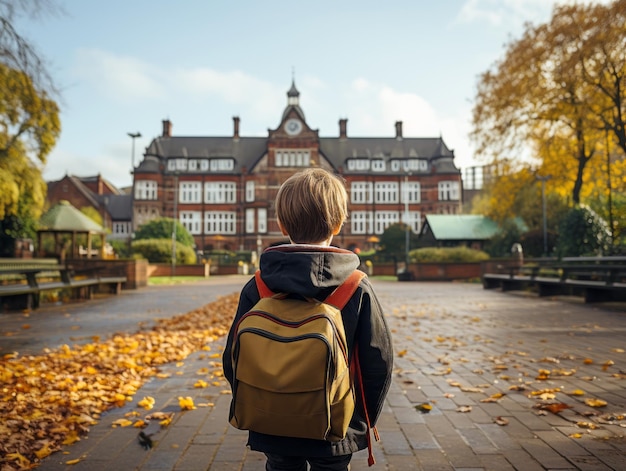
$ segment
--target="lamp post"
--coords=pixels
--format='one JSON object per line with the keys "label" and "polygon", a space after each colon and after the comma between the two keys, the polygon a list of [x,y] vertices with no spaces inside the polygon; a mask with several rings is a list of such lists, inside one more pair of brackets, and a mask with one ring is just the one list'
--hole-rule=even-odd
{"label": "lamp post", "polygon": [[131,170],[134,170],[134,166],[135,166],[134,162],[135,152],[135,139],[140,137],[142,136],[140,132],[132,133],[129,132],[128,135],[132,140],[132,146],[131,161],[132,167],[131,165]]}
{"label": "lamp post", "polygon": [[542,185],[542,206],[543,228],[543,236],[544,252],[544,256],[548,256],[547,230],[547,215],[546,202],[545,185],[546,181],[552,178],[551,174],[544,176],[536,176],[537,180],[541,181]]}
{"label": "lamp post", "polygon": [[410,171],[405,175],[404,184],[404,196],[405,222],[406,226],[405,237],[405,270],[408,274],[409,268],[409,253],[410,235],[409,212],[409,191],[408,178],[410,175]]}
{"label": "lamp post", "polygon": [[176,263],[176,233],[177,211],[178,189],[178,176],[179,175],[175,174],[174,181],[174,199],[172,237],[172,255],[171,262],[172,266],[171,273],[171,277],[175,277]]}
{"label": "lamp post", "polygon": [[608,200],[608,209],[609,221],[611,240],[611,252],[612,252],[614,240],[613,233],[614,230],[613,225],[612,197],[611,170],[610,144],[608,129],[605,129],[606,148],[607,166],[607,178]]}

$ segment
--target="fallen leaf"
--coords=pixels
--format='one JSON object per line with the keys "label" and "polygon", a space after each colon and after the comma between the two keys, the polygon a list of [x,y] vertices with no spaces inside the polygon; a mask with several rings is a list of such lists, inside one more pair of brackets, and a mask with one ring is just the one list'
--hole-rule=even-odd
{"label": "fallen leaf", "polygon": [[508,425],[509,424],[509,420],[503,417],[499,416],[495,418],[494,417],[494,422],[499,425],[504,426]]}
{"label": "fallen leaf", "polygon": [[601,399],[598,399],[588,398],[586,399],[585,400],[585,404],[591,407],[597,408],[598,407],[603,407],[607,405],[607,402]]}

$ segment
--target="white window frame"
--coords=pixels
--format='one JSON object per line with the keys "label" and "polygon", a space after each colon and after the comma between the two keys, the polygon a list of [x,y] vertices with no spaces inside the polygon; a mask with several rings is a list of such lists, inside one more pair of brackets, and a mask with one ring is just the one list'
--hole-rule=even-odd
{"label": "white window frame", "polygon": [[129,221],[113,221],[112,224],[112,234],[117,235],[126,235],[131,233],[132,232],[131,227],[131,222]]}
{"label": "white window frame", "polygon": [[398,182],[388,181],[383,181],[379,182],[375,182],[374,187],[374,200],[376,204],[397,204],[399,201],[399,187]]}
{"label": "white window frame", "polygon": [[408,211],[408,218],[406,212],[402,212],[402,222],[408,225],[413,233],[418,234],[421,228],[421,211]]}
{"label": "white window frame", "polygon": [[198,161],[195,159],[190,159],[188,163],[188,170],[191,171],[197,171],[198,169]]}
{"label": "white window frame", "polygon": [[265,208],[258,208],[257,212],[258,230],[259,233],[267,233],[267,209]]}
{"label": "white window frame", "polygon": [[373,233],[373,215],[372,211],[352,211],[350,215],[351,231],[352,234],[369,234]]}
{"label": "white window frame", "polygon": [[384,160],[380,159],[373,159],[371,163],[371,167],[372,171],[376,172],[380,172],[385,171],[386,167],[386,164]]}
{"label": "white window frame", "polygon": [[211,172],[217,172],[232,171],[234,168],[234,159],[230,158],[216,158],[210,160],[209,168]]}
{"label": "white window frame", "polygon": [[401,189],[401,203],[407,203],[406,198],[408,194],[408,203],[412,204],[421,203],[421,187],[420,182],[412,181],[402,182]]}
{"label": "white window frame", "polygon": [[232,182],[216,181],[205,182],[204,191],[204,202],[208,204],[236,203],[236,194],[237,192],[236,183]]}
{"label": "white window frame", "polygon": [[254,233],[255,231],[255,209],[253,208],[247,208],[245,211],[245,232],[248,233]]}
{"label": "white window frame", "polygon": [[189,233],[193,235],[197,235],[201,234],[202,224],[202,213],[199,211],[179,211],[179,220],[182,225],[187,229]]}
{"label": "white window frame", "polygon": [[204,159],[200,160],[200,170],[203,171],[208,171],[209,169],[209,163],[208,159]]}
{"label": "white window frame", "polygon": [[175,160],[176,170],[180,171],[184,171],[188,169],[187,168],[188,160],[185,158],[176,158]]}
{"label": "white window frame", "polygon": [[185,182],[180,182],[178,192],[179,190],[179,196],[178,201],[183,204],[202,203],[202,182],[193,182],[187,181]]}
{"label": "white window frame", "polygon": [[400,219],[398,211],[376,211],[374,214],[374,234],[383,234],[384,232],[390,225],[398,223]]}
{"label": "white window frame", "polygon": [[137,200],[158,200],[158,183],[153,180],[137,180],[135,183],[135,193],[134,198]]}
{"label": "white window frame", "polygon": [[204,230],[204,234],[236,234],[236,212],[232,211],[205,211]]}
{"label": "white window frame", "polygon": [[309,167],[310,163],[311,153],[309,149],[280,149],[275,151],[275,167]]}
{"label": "white window frame", "polygon": [[351,204],[367,204],[372,203],[373,196],[373,192],[372,190],[373,186],[372,182],[358,181],[353,181],[351,184]]}
{"label": "white window frame", "polygon": [[245,192],[245,201],[248,202],[254,202],[255,200],[255,181],[253,180],[248,180],[250,181],[246,181]]}
{"label": "white window frame", "polygon": [[460,183],[457,181],[439,181],[438,184],[438,201],[458,201],[460,197]]}

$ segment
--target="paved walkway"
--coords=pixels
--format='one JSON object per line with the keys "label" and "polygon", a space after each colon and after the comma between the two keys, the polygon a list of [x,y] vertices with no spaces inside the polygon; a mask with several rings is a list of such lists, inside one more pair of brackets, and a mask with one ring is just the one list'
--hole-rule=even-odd
{"label": "paved walkway", "polygon": [[[374,444],[378,470],[626,470],[626,421],[619,416],[626,413],[626,311],[621,307],[588,306],[574,300],[537,299],[531,296],[483,290],[480,285],[456,283],[402,283],[373,280],[394,334],[396,358],[393,384],[378,426],[382,442]],[[197,352],[180,365],[169,364],[162,370],[173,373],[168,379],[153,379],[140,389],[131,405],[108,412],[83,440],[43,460],[40,471],[68,470],[174,470],[181,471],[264,470],[263,456],[245,449],[246,434],[227,425],[230,396],[223,381],[204,389],[194,388],[200,368],[215,367],[205,352]],[[153,318],[183,313],[214,300],[217,295],[238,291],[247,277],[215,278],[196,285],[144,289],[84,304],[42,309],[30,315],[28,337],[2,339],[2,350],[11,350],[10,340],[21,353],[93,335],[125,330],[133,332]],[[136,428],[113,428],[110,424],[131,410],[138,410],[135,403],[145,396],[153,396],[161,410],[176,411],[173,422],[153,435],[154,447],[147,451],[138,444]],[[213,404],[181,413],[177,397],[192,396],[196,404]],[[24,322],[21,314],[0,315],[1,330]],[[367,469],[367,453],[361,452],[353,457],[352,470]],[[556,414],[538,407],[550,403],[565,403],[572,407]],[[585,399],[603,399],[608,405],[599,409],[585,404]],[[425,402],[433,406],[431,411],[423,414],[418,407]],[[77,465],[67,466],[66,461],[83,457]],[[80,324],[79,333],[67,328]],[[544,391],[545,396],[531,395],[533,391]],[[584,396],[570,394],[578,389]],[[220,341],[213,350],[222,350]]]}

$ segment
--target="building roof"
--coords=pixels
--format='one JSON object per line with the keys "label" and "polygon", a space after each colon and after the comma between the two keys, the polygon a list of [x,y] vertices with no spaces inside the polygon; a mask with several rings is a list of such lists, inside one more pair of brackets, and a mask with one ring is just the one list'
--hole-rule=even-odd
{"label": "building roof", "polygon": [[498,226],[494,221],[487,217],[480,215],[426,215],[426,220],[420,234],[423,234],[430,230],[436,240],[459,240],[463,241],[472,240],[488,240],[498,232]]}
{"label": "building roof", "polygon": [[[388,165],[394,159],[399,160],[420,159],[424,165],[419,167],[419,174],[461,174],[454,162],[454,152],[447,147],[442,137],[407,138],[402,135],[402,122],[396,122],[396,137],[350,137],[347,132],[347,119],[340,121],[344,127],[339,137],[318,137],[320,155],[325,158],[334,169],[346,174],[370,173],[357,165],[349,167],[349,160],[354,159],[383,160],[388,163],[377,170],[377,174],[404,174],[408,170],[402,165]],[[218,171],[224,174],[240,174],[253,171],[255,167],[267,153],[269,141],[275,131],[269,130],[267,137],[242,137],[238,133],[239,118],[236,117],[236,130],[232,136],[171,136],[171,121],[167,121],[169,126],[162,135],[154,138],[146,149],[143,159],[135,169],[136,173],[162,173],[171,173],[167,165],[167,160],[173,158],[201,159],[230,158],[234,159],[233,169]],[[281,123],[295,113],[310,131],[318,132],[309,126],[299,103],[299,93],[293,81],[287,95],[288,101],[283,113]]]}
{"label": "building roof", "polygon": [[104,229],[98,224],[74,207],[64,199],[51,208],[41,217],[40,222],[41,229],[48,231],[71,232],[78,232],[105,233]]}

